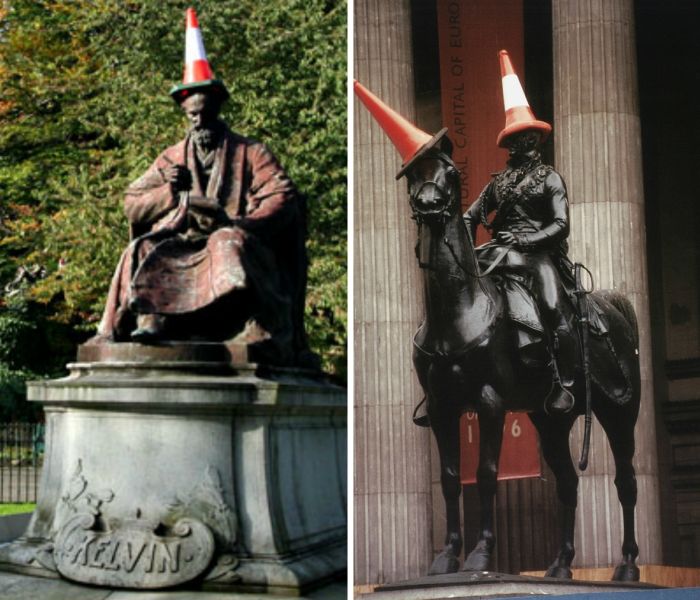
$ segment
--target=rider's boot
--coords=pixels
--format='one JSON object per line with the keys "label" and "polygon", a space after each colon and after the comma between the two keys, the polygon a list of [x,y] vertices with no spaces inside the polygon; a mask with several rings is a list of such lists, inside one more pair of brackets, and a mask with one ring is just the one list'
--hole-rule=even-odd
{"label": "rider's boot", "polygon": [[570,337],[565,334],[558,336],[555,332],[553,342],[553,350],[551,362],[552,374],[552,387],[544,403],[544,409],[547,414],[554,415],[566,414],[571,411],[574,405],[574,397],[569,390],[573,385],[574,381],[573,374],[575,356]]}

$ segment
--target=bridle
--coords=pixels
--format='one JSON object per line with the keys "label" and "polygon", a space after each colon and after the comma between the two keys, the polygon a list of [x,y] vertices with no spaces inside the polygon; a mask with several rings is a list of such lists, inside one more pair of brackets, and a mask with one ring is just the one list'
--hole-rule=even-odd
{"label": "bridle", "polygon": [[[411,218],[416,221],[419,227],[433,223],[437,223],[443,226],[453,217],[457,198],[452,186],[446,188],[432,178],[422,181],[415,194],[412,190],[409,195],[412,212]],[[489,274],[500,261],[501,257],[482,273],[478,272],[473,272],[462,263],[453,245],[448,238],[444,236],[443,244],[447,247],[457,266],[466,276],[477,279],[481,279]],[[420,208],[415,201],[424,189],[429,186],[434,188],[438,193],[438,197],[446,199],[439,207],[428,210]],[[474,248],[474,241],[471,237],[471,232],[465,227],[466,233],[470,240],[472,253]],[[455,165],[450,166],[456,169]],[[475,264],[478,264],[475,257]]]}
{"label": "bridle", "polygon": [[[416,193],[412,193],[409,195],[412,212],[411,218],[420,226],[433,221],[438,221],[442,226],[452,217],[453,211],[454,198],[451,190],[443,187],[437,181],[431,180],[427,180],[422,182]],[[443,205],[435,209],[429,210],[419,208],[416,203],[415,198],[419,197],[421,192],[429,186],[437,190],[439,198],[446,198],[447,200]]]}

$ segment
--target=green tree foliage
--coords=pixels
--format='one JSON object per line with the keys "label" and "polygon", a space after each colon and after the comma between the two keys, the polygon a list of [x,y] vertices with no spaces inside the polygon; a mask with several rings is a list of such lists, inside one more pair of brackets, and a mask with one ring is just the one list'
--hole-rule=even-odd
{"label": "green tree foliage", "polygon": [[[186,122],[166,92],[181,78],[184,47],[184,12],[189,2],[148,0],[7,0],[0,12],[0,282],[10,278],[18,264],[41,263],[50,275],[32,288],[32,299],[51,307],[52,317],[65,323],[79,321],[84,329],[93,329],[99,319],[111,275],[129,235],[121,207],[124,188],[147,168],[159,152],[182,137]],[[313,349],[322,355],[325,369],[345,377],[346,304],[346,102],[345,81],[346,9],[343,0],[279,0],[271,3],[254,0],[199,0],[196,5],[208,55],[217,76],[226,82],[232,96],[222,114],[233,130],[268,143],[309,201],[309,250],[311,262],[307,303],[307,326]]]}
{"label": "green tree foliage", "polygon": [[45,375],[56,376],[62,372],[66,362],[74,357],[74,340],[70,326],[47,318],[50,308],[38,303],[30,301],[26,296],[26,287],[6,298],[0,305],[0,421],[37,418],[40,412],[39,407],[25,402],[25,380],[38,379]]}

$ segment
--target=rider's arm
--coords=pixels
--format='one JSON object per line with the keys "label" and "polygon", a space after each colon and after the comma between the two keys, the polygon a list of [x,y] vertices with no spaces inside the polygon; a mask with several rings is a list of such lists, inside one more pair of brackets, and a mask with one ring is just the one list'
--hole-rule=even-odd
{"label": "rider's arm", "polygon": [[477,227],[481,220],[482,210],[487,214],[492,210],[491,206],[493,197],[492,190],[493,182],[490,182],[482,191],[477,199],[463,215],[463,219],[467,228],[471,235],[472,241],[476,239],[476,233]]}
{"label": "rider's arm", "polygon": [[551,216],[551,221],[536,232],[516,235],[517,245],[523,248],[532,249],[543,247],[549,247],[559,243],[568,237],[569,231],[568,201],[566,187],[560,175],[553,171],[545,178],[544,187],[544,195],[548,202]]}

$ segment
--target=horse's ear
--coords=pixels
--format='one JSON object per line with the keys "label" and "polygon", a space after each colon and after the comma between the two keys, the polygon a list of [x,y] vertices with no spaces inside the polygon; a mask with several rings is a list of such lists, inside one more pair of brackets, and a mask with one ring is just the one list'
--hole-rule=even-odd
{"label": "horse's ear", "polygon": [[444,135],[440,141],[440,150],[451,158],[453,150],[453,145],[451,141],[447,135]]}

